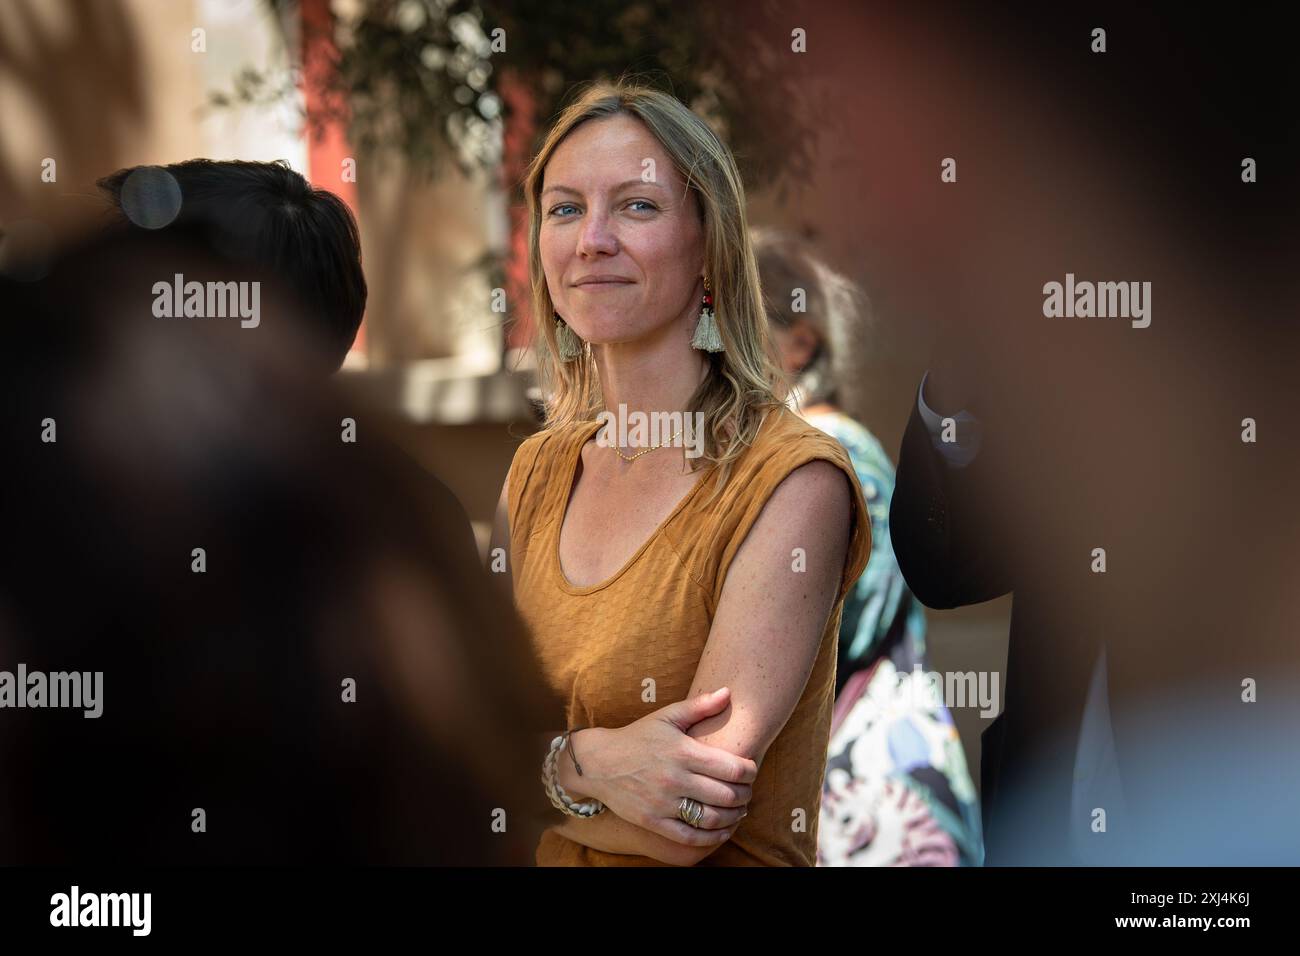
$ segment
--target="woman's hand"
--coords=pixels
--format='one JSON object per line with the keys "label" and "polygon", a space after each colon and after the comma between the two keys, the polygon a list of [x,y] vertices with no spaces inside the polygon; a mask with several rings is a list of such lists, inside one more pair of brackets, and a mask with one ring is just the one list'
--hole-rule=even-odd
{"label": "woman's hand", "polygon": [[[621,728],[592,728],[573,735],[579,744],[578,757],[583,766],[581,790],[600,800],[618,817],[684,846],[704,846],[724,843],[747,810],[758,768],[754,761],[696,741],[685,733],[693,724],[725,710],[730,701],[729,689],[671,704]],[[698,826],[689,825],[676,816],[682,796],[693,798],[705,807]]]}

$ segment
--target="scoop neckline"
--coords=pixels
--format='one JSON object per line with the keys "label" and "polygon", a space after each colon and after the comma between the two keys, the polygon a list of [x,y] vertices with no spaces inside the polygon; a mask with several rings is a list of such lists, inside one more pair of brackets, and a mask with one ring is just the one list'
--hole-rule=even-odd
{"label": "scoop neckline", "polygon": [[581,441],[575,442],[576,448],[569,459],[564,473],[568,476],[563,492],[551,548],[551,562],[562,592],[577,595],[586,595],[602,590],[616,583],[641,557],[658,538],[671,521],[675,519],[714,471],[711,467],[702,475],[624,564],[606,580],[585,586],[578,586],[571,583],[564,572],[559,552],[561,535],[577,477],[576,471],[581,459],[582,450],[595,432],[602,426],[601,421],[597,420],[589,423],[592,427],[583,432]]}

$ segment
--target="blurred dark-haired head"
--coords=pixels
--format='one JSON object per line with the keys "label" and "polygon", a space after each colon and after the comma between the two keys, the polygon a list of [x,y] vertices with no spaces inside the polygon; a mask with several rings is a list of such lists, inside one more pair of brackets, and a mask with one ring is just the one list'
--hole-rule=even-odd
{"label": "blurred dark-haired head", "polygon": [[771,328],[784,372],[796,382],[801,404],[838,403],[843,399],[839,385],[844,380],[850,363],[860,363],[868,350],[863,331],[870,318],[870,301],[856,285],[817,256],[807,242],[785,232],[766,227],[753,227],[750,232]]}
{"label": "blurred dark-haired head", "polygon": [[219,256],[263,274],[274,275],[296,300],[306,339],[329,372],[339,369],[355,338],[365,310],[367,295],[357,223],[347,205],[335,194],[313,186],[285,162],[216,161],[196,159],[164,166],[139,166],[122,169],[98,181],[115,206],[117,224],[125,228],[188,235]]}
{"label": "blurred dark-haired head", "polygon": [[[87,719],[79,709],[5,709],[0,732],[0,863],[531,863],[538,795],[534,732],[556,725],[520,625],[488,589],[483,572],[445,544],[446,518],[389,447],[383,420],[330,382],[312,378],[295,351],[219,320],[183,322],[150,313],[147,286],[158,269],[221,273],[204,249],[144,234],[110,237],[57,261],[48,278],[33,284],[0,279],[0,304],[10,320],[0,373],[11,399],[0,418],[0,441],[9,460],[0,477],[0,671],[102,673],[102,716]],[[345,418],[356,422],[358,442],[340,440]],[[206,832],[193,831],[196,809],[205,811]]]}

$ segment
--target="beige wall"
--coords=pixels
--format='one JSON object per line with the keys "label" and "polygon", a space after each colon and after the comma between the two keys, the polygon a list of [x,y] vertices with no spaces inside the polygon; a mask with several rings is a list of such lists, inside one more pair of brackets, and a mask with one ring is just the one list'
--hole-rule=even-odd
{"label": "beige wall", "polygon": [[[70,226],[99,211],[94,181],[124,165],[168,163],[199,156],[214,158],[285,159],[302,170],[307,152],[292,125],[292,103],[275,109],[201,113],[209,89],[230,89],[237,70],[272,55],[281,46],[277,29],[259,0],[101,0],[79,4],[66,0],[8,0],[0,6],[0,115],[5,116],[0,142],[0,219],[37,218],[55,227]],[[57,183],[41,182],[41,162],[48,157],[57,162]],[[206,52],[194,52],[192,30],[205,29]]]}
{"label": "beige wall", "polygon": [[[273,104],[216,109],[206,107],[209,92],[232,92],[241,69],[252,68],[287,76],[291,65],[287,45],[297,43],[293,18],[284,33],[261,0],[4,0],[0,14],[0,223],[32,218],[56,232],[77,227],[103,211],[94,181],[125,165],[170,163],[190,158],[284,160],[306,176],[308,148],[299,117],[301,96],[290,96]],[[491,312],[490,288],[484,274],[470,267],[491,248],[504,246],[504,206],[491,174],[467,179],[450,166],[438,184],[419,183],[395,166],[357,156],[358,215],[371,294],[367,333],[380,365],[432,358],[463,357],[465,367],[451,372],[495,371],[499,364],[502,315]],[[55,159],[57,182],[41,182],[42,160]],[[203,29],[204,51],[194,51],[193,30]],[[337,189],[335,181],[316,184]]]}

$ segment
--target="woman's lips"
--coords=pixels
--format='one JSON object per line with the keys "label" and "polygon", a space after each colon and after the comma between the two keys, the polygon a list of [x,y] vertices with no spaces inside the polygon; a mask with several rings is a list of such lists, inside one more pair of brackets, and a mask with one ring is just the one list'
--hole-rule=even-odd
{"label": "woman's lips", "polygon": [[605,291],[632,285],[633,283],[623,280],[591,280],[577,285],[574,287],[580,290],[591,291]]}

